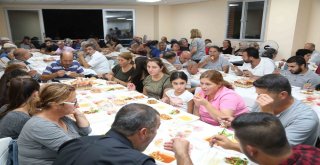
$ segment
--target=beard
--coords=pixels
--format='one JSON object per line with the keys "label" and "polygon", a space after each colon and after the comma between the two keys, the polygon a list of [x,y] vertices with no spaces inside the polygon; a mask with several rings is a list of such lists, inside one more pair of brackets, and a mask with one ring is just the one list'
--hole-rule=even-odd
{"label": "beard", "polygon": [[293,74],[298,74],[302,72],[302,70],[299,66],[298,70],[294,71],[289,71]]}
{"label": "beard", "polygon": [[253,61],[249,60],[242,60],[246,63],[251,63]]}

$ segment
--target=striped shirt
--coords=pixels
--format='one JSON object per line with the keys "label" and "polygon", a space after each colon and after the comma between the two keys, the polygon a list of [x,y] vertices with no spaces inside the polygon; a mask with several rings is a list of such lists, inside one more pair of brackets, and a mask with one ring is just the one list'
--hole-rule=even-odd
{"label": "striped shirt", "polygon": [[[60,60],[56,60],[58,61],[54,62],[47,66],[43,73],[43,75],[47,75],[60,71],[58,70],[63,70],[73,72],[77,72],[75,73],[81,74],[85,71],[83,69],[80,65],[79,62],[74,60],[69,68],[64,68],[61,64]],[[62,78],[71,78],[65,74]]]}

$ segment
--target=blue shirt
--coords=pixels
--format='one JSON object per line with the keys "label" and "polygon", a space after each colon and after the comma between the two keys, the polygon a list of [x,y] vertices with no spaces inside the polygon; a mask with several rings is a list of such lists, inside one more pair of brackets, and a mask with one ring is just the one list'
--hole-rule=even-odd
{"label": "blue shirt", "polygon": [[4,52],[0,55],[0,58],[6,58],[10,60],[8,56],[8,53]]}
{"label": "blue shirt", "polygon": [[[79,62],[78,62],[74,60],[69,68],[64,68],[61,64],[60,60],[56,60],[58,61],[54,62],[46,67],[46,68],[43,73],[43,75],[48,75],[59,71],[62,70],[73,72],[75,72],[79,74],[83,73],[84,71],[82,67],[80,66]],[[71,78],[65,74],[62,78]]]}

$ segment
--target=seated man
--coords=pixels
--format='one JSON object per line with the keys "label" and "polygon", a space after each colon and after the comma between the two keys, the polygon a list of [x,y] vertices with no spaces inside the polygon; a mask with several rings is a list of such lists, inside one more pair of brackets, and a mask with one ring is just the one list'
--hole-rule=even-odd
{"label": "seated man", "polygon": [[6,63],[11,60],[14,59],[13,52],[16,48],[17,50],[17,46],[13,44],[9,43],[5,43],[2,48],[3,48],[3,52],[1,53],[0,58],[1,61]]}
{"label": "seated man", "polygon": [[27,60],[31,58],[31,53],[27,50],[23,48],[18,48],[13,51],[13,53],[14,59],[11,60],[7,63],[10,64],[20,62],[22,62],[26,64],[28,68],[28,72],[31,77],[36,80],[39,80],[41,75],[35,70],[36,69],[31,67],[29,62]]}
{"label": "seated man", "polygon": [[228,73],[229,71],[229,66],[230,64],[228,60],[222,56],[220,48],[216,46],[213,46],[209,47],[209,55],[207,56],[202,57],[201,61],[199,63],[199,68],[211,69],[219,71],[224,71],[222,72]]}
{"label": "seated man", "polygon": [[315,63],[317,65],[319,65],[320,63],[320,52],[316,50],[315,49],[315,44],[313,43],[306,43],[304,47],[304,49],[306,49],[310,50],[312,54],[311,53],[311,57],[310,62]]}
{"label": "seated man", "polygon": [[243,60],[244,62],[243,66],[239,68],[236,66],[232,66],[231,68],[235,73],[236,75],[241,76],[249,77],[253,79],[256,79],[264,75],[273,73],[276,67],[272,61],[271,59],[259,56],[259,51],[254,48],[249,48],[245,49],[242,55]]}
{"label": "seated man", "polygon": [[304,58],[307,64],[308,69],[313,70],[311,71],[315,71],[317,68],[316,64],[310,61],[311,57],[312,51],[311,51],[307,49],[298,49],[296,52],[296,56],[299,56]]}
{"label": "seated man", "polygon": [[75,51],[72,47],[66,46],[65,45],[64,41],[59,41],[57,42],[58,48],[55,52],[55,54],[60,55],[65,51],[71,52]]}
{"label": "seated man", "polygon": [[96,51],[96,47],[95,44],[89,43],[84,46],[86,50],[84,51],[88,54],[87,55],[85,58],[83,53],[79,53],[78,56],[80,64],[85,68],[89,68],[93,70],[98,74],[103,74],[111,72],[109,64],[109,62],[106,57],[101,54],[100,52]]}
{"label": "seated man", "polygon": [[[187,76],[188,77],[188,81],[186,87],[186,88],[190,89],[189,88],[197,86],[198,85],[193,85],[192,87],[192,84],[190,80],[191,80],[191,75],[194,75],[198,73],[199,72],[198,65],[195,61],[190,60],[190,61],[187,62],[187,68],[186,70],[182,70]],[[193,93],[195,89],[191,89],[190,91],[192,92],[193,90]]]}
{"label": "seated man", "polygon": [[45,38],[45,42],[44,43],[40,45],[40,52],[44,54],[54,54],[54,53],[58,48],[58,46],[54,43],[53,43],[51,38],[47,37],[49,38]]}
{"label": "seated man", "polygon": [[179,57],[178,55],[176,58],[176,61],[173,63],[175,67],[179,70],[183,68],[186,68],[187,66],[187,62],[191,60],[191,53],[188,51],[182,51]]}
{"label": "seated man", "polygon": [[[307,145],[297,145],[291,148],[288,142],[284,128],[279,119],[273,115],[266,113],[255,113],[244,114],[239,116],[232,121],[231,126],[235,132],[235,136],[238,140],[240,144],[241,151],[252,161],[258,164],[278,165],[299,164],[320,164],[320,158],[317,156],[320,154],[320,150],[314,147]],[[218,135],[213,138],[211,145],[214,143],[223,147],[228,148],[232,147],[225,144],[233,144],[223,135]]]}
{"label": "seated man", "polygon": [[176,60],[176,54],[173,52],[172,51],[168,51],[167,53],[166,51],[161,59],[168,72],[171,73],[177,70],[173,64]]}
{"label": "seated man", "polygon": [[[160,125],[160,117],[158,112],[150,106],[146,105],[133,103],[126,105],[119,110],[112,125],[110,130],[105,135],[99,136],[89,136],[71,140],[67,142],[60,147],[58,155],[54,165],[69,165],[73,164],[80,165],[88,165],[92,164],[99,165],[107,164],[122,165],[130,164],[135,165],[155,165],[154,159],[142,153],[157,134],[157,130]],[[178,165],[192,165],[188,150],[189,142],[184,142],[184,146],[179,146],[181,140],[177,139],[174,139],[173,144],[171,142],[171,147],[167,145],[167,149],[174,150]]]}
{"label": "seated man", "polygon": [[300,56],[293,56],[289,58],[286,63],[288,67],[288,70],[283,70],[282,69],[281,74],[287,78],[292,86],[294,86],[302,88],[307,88],[312,87],[310,88],[315,88],[316,85],[320,84],[320,77],[314,72],[309,69],[308,68],[306,62],[304,58]]}
{"label": "seated man", "polygon": [[83,73],[84,71],[83,69],[77,61],[73,60],[73,53],[71,52],[63,52],[60,56],[60,60],[58,60],[55,62],[54,62],[47,66],[43,73],[41,77],[41,80],[45,81],[57,78],[68,78],[83,77]]}
{"label": "seated man", "polygon": [[254,112],[266,112],[274,115],[279,118],[284,128],[290,145],[293,146],[300,144],[315,145],[318,136],[318,132],[319,120],[317,115],[315,111],[308,106],[299,101],[292,97],[291,92],[291,86],[289,82],[286,78],[281,75],[277,74],[271,74],[261,77],[252,84],[255,86],[258,96],[256,101],[258,105],[251,110]]}

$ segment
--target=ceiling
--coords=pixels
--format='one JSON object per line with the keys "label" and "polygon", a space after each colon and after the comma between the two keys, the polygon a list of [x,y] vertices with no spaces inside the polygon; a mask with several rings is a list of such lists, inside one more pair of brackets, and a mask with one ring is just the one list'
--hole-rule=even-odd
{"label": "ceiling", "polygon": [[178,4],[191,3],[195,2],[208,1],[206,0],[163,0],[160,2],[152,3],[148,3],[136,2],[136,0],[0,0],[0,4],[74,4],[72,5],[90,4],[94,5],[96,4],[115,5],[171,5]]}

